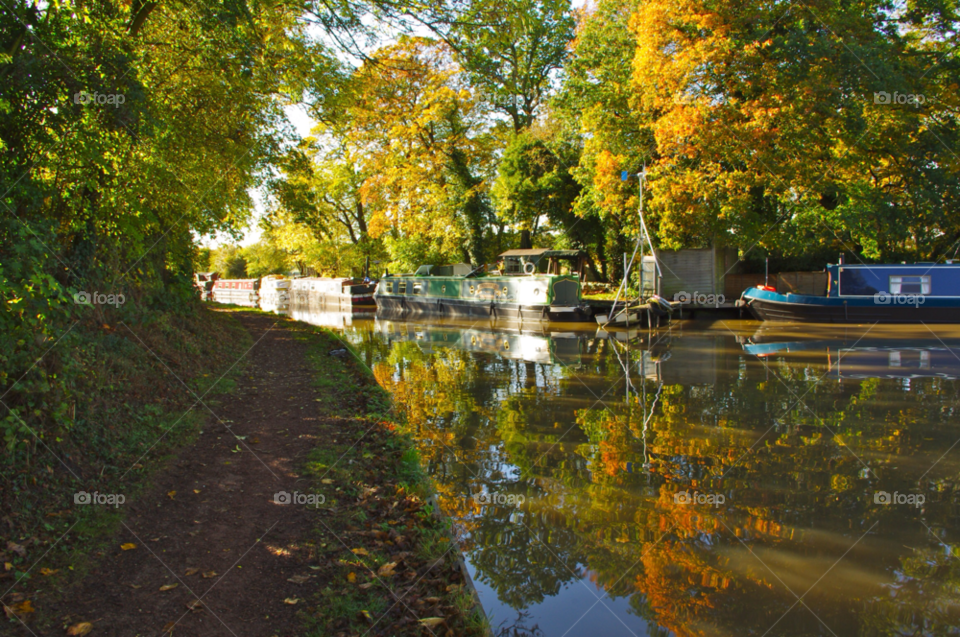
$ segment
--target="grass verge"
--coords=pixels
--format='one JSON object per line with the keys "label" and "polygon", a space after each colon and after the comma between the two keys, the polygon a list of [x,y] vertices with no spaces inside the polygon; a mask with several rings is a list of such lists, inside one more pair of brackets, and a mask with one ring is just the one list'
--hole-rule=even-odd
{"label": "grass verge", "polygon": [[305,635],[310,637],[376,635],[487,635],[489,628],[461,570],[458,550],[449,531],[449,522],[428,503],[433,488],[422,468],[414,442],[399,426],[394,417],[389,396],[351,348],[330,331],[298,323],[316,379],[322,409],[321,438],[325,441],[311,451],[304,470],[314,492],[327,498],[318,513],[312,541],[318,552],[318,565],[313,567],[319,584],[302,615]]}
{"label": "grass verge", "polygon": [[[59,368],[71,371],[70,384],[78,388],[66,427],[52,434],[34,430],[32,439],[25,435],[18,453],[7,454],[0,463],[0,597],[5,615],[0,623],[34,614],[36,599],[54,599],[71,584],[80,580],[102,554],[106,540],[117,532],[124,517],[124,508],[138,496],[174,450],[192,443],[209,414],[197,401],[198,397],[212,407],[235,387],[235,377],[243,367],[242,357],[252,343],[249,333],[230,315],[198,308],[194,313],[176,314],[160,312],[145,313],[114,325],[90,321],[71,330],[72,346],[55,355],[75,358]],[[114,506],[85,506],[89,499],[113,497]],[[42,557],[44,568],[36,568]]]}

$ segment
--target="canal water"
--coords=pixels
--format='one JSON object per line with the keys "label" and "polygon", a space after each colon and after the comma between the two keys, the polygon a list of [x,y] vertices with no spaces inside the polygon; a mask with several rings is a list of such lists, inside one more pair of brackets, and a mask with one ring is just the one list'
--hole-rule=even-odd
{"label": "canal water", "polygon": [[680,324],[659,332],[605,333],[585,325],[581,331],[558,326],[496,326],[488,322],[432,324],[330,315],[302,315],[294,317],[338,329],[359,351],[381,385],[392,393],[434,482],[443,511],[453,519],[461,550],[497,634],[560,637],[694,635],[884,636],[960,635],[960,507],[960,327],[762,325],[748,320]]}

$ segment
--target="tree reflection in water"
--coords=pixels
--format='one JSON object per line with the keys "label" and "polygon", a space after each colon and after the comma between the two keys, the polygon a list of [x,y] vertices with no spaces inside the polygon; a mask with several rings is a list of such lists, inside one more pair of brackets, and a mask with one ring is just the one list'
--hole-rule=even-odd
{"label": "tree reflection in water", "polygon": [[[624,347],[594,336],[581,336],[576,360],[522,361],[502,351],[488,353],[400,339],[378,340],[358,329],[350,336],[364,349],[378,381],[391,392],[433,478],[444,510],[455,520],[465,556],[499,600],[544,627],[536,606],[577,580],[591,582],[611,598],[626,598],[634,618],[622,618],[634,631],[680,635],[914,635],[958,634],[960,598],[956,550],[958,462],[947,452],[957,439],[958,381],[948,377],[845,377],[832,373],[839,352],[813,346],[800,353],[775,353],[762,359],[744,351],[734,335],[715,332],[688,333],[655,350],[635,343],[630,347],[630,396],[624,378]],[[925,494],[924,507],[876,505],[873,494],[879,491]],[[480,492],[521,494],[527,498],[520,508],[478,504],[471,496]],[[724,495],[719,506],[683,504],[674,496],[681,492]]]}

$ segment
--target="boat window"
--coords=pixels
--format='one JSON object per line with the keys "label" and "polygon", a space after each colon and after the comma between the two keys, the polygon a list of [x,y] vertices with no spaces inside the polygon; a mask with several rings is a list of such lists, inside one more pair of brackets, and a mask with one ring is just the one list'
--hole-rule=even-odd
{"label": "boat window", "polygon": [[406,294],[406,287],[407,285],[405,281],[399,283],[399,294]]}
{"label": "boat window", "polygon": [[414,282],[412,285],[412,293],[417,295],[422,294],[423,290],[423,283],[421,282]]}
{"label": "boat window", "polygon": [[930,275],[894,275],[889,277],[889,292],[892,294],[918,294],[927,295],[931,293]]}

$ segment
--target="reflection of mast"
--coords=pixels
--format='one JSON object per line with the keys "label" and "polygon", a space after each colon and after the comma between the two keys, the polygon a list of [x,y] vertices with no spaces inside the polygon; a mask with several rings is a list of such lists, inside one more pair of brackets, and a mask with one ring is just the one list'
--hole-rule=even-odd
{"label": "reflection of mast", "polygon": [[[643,469],[648,472],[651,466],[648,455],[646,435],[649,424],[653,416],[662,391],[663,383],[659,362],[653,362],[658,384],[657,391],[654,399],[648,410],[647,403],[646,381],[647,377],[645,352],[641,350],[640,360],[641,384],[640,396],[641,398],[642,420]],[[632,383],[631,376],[630,349],[629,342],[625,347],[625,361],[620,355],[616,341],[612,341],[614,350],[619,363],[625,374],[626,386],[627,422],[629,427],[632,414],[632,406],[630,401],[631,387],[634,391],[634,395],[638,393]]]}

